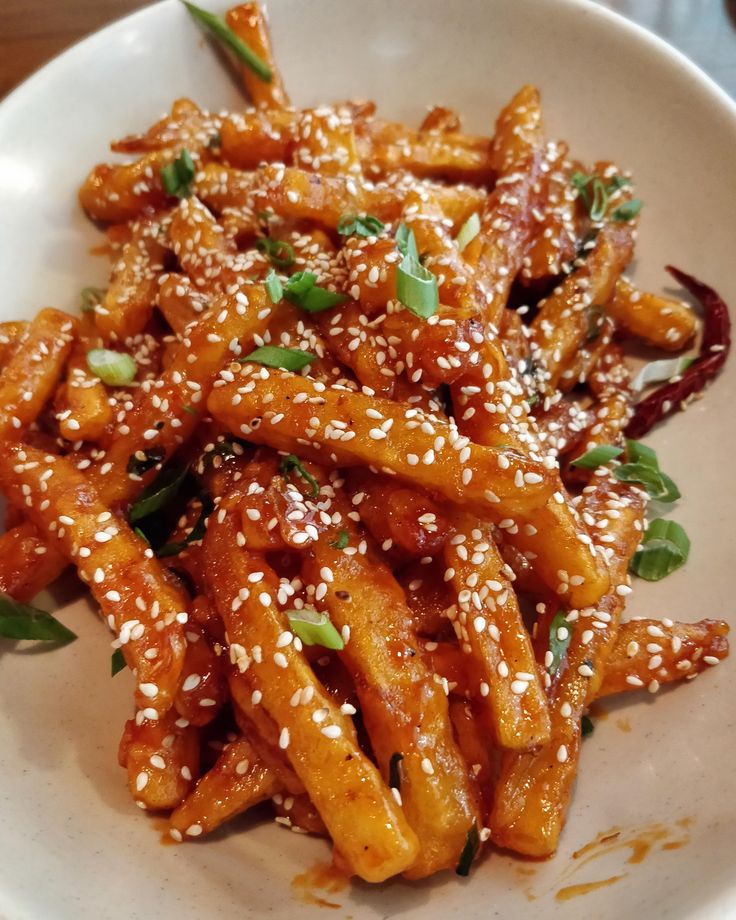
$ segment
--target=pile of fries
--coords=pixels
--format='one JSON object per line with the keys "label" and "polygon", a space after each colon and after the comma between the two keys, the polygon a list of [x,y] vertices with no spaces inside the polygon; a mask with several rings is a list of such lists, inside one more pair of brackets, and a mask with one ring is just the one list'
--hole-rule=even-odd
{"label": "pile of fries", "polygon": [[[654,453],[624,436],[642,423],[621,343],[632,336],[668,352],[685,350],[697,334],[696,313],[679,301],[638,291],[622,274],[633,256],[639,208],[630,179],[609,162],[587,170],[544,134],[538,91],[527,85],[502,109],[492,138],[463,134],[457,113],[434,106],[417,129],[379,119],[371,102],[349,102],[307,110],[293,109],[275,66],[264,12],[250,2],[229,11],[223,28],[254,54],[241,76],[254,107],[215,116],[183,98],[144,134],[114,142],[112,149],[136,159],[94,168],[79,190],[82,208],[105,228],[113,259],[108,289],[85,289],[81,316],[46,308],[31,322],[0,326],[0,488],[10,504],[0,555],[0,589],[21,605],[73,564],[114,634],[113,647],[135,677],[135,714],[125,726],[119,756],[137,806],[170,812],[170,834],[177,842],[197,838],[264,801],[291,830],[331,837],[337,866],[372,883],[400,874],[414,880],[451,867],[464,875],[486,840],[530,857],[554,854],[570,801],[589,706],[603,696],[692,678],[727,655],[726,624],[623,619],[632,557],[642,552],[649,481],[644,474],[620,475],[622,460],[641,467]],[[725,360],[727,331],[696,361]],[[660,398],[659,418],[684,401]]]}

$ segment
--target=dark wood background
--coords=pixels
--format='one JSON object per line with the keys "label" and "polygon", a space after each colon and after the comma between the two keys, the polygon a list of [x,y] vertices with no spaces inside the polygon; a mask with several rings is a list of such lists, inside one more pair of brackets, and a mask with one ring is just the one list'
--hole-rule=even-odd
{"label": "dark wood background", "polygon": [[[145,5],[149,0],[0,0],[0,98],[52,57],[79,39],[109,22]],[[590,0],[612,8],[662,36],[685,53],[727,90],[732,97],[736,97],[736,0]]]}

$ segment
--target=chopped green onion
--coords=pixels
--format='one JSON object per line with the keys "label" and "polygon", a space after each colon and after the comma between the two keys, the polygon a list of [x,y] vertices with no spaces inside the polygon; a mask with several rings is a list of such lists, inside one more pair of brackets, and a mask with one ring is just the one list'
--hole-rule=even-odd
{"label": "chopped green onion", "polygon": [[631,184],[631,180],[625,177],[616,175],[609,181],[608,190],[609,192],[616,191],[622,188]]}
{"label": "chopped green onion", "polygon": [[397,789],[400,789],[401,783],[401,762],[404,758],[403,754],[399,752],[392,753],[389,763],[389,787]]}
{"label": "chopped green onion", "polygon": [[318,483],[314,477],[306,470],[298,457],[292,453],[284,457],[279,466],[279,472],[282,477],[288,481],[290,477],[290,473],[293,471],[308,482],[311,488],[311,497],[316,498],[319,494],[320,488]]}
{"label": "chopped green onion", "polygon": [[278,346],[265,345],[256,349],[248,355],[238,359],[241,363],[249,361],[273,368],[280,368],[292,371],[300,370],[316,359],[316,355],[297,349],[289,349]]}
{"label": "chopped green onion", "polygon": [[87,354],[87,364],[90,371],[102,380],[107,386],[128,386],[134,379],[137,372],[137,364],[130,354],[99,348],[90,350]]}
{"label": "chopped green onion", "polygon": [[377,218],[371,215],[357,215],[353,214],[343,216],[337,224],[337,231],[339,235],[346,236],[354,235],[367,238],[373,236],[378,236],[384,229],[384,224]]}
{"label": "chopped green onion", "polygon": [[651,521],[645,533],[640,547],[631,559],[629,568],[635,574],[649,581],[659,581],[686,563],[690,549],[690,541],[681,525],[675,522],[657,518]]}
{"label": "chopped green onion", "polygon": [[[600,177],[593,175],[587,175],[578,171],[571,176],[571,183],[579,192],[591,219],[595,222],[599,222],[605,218],[610,194],[629,184],[631,180],[615,175],[606,184]],[[616,217],[617,213],[634,202],[624,202],[612,215],[615,220],[627,220],[631,217]],[[634,213],[637,213],[641,206],[640,201]]]}
{"label": "chopped green onion", "polygon": [[556,674],[566,653],[572,637],[572,625],[567,620],[564,611],[559,610],[555,615],[550,625],[549,634],[549,642],[548,647],[552,657],[547,669],[548,673],[552,675]]}
{"label": "chopped green onion", "polygon": [[593,733],[594,729],[594,724],[588,715],[583,715],[581,721],[581,736],[586,737]]}
{"label": "chopped green onion", "polygon": [[346,548],[349,542],[349,533],[345,530],[341,530],[338,532],[338,536],[336,540],[329,544],[334,548],[341,550]]}
{"label": "chopped green onion", "polygon": [[469,244],[480,232],[480,218],[477,212],[474,212],[466,221],[461,228],[456,239],[456,244],[461,254]]}
{"label": "chopped green onion", "polygon": [[651,498],[664,503],[670,503],[679,499],[681,495],[676,485],[667,475],[656,469],[641,463],[627,463],[615,468],[613,472],[615,477],[620,481],[643,485]]}
{"label": "chopped green onion", "polygon": [[595,469],[609,462],[623,453],[623,449],[610,445],[599,445],[572,461],[570,465],[574,467],[579,467],[587,469]]}
{"label": "chopped green onion", "polygon": [[636,392],[641,392],[645,387],[658,382],[668,381],[684,372],[693,362],[695,358],[687,357],[679,357],[671,359],[662,359],[648,363],[638,373],[631,383],[631,388]]}
{"label": "chopped green onion", "polygon": [[137,451],[129,457],[126,469],[129,474],[140,476],[147,472],[165,459],[165,451],[161,448],[151,448],[143,451]]}
{"label": "chopped green onion", "polygon": [[81,302],[80,309],[82,313],[89,313],[94,312],[96,307],[102,302],[107,292],[107,289],[91,286],[87,286],[82,289],[80,295]]}
{"label": "chopped green onion", "polygon": [[605,310],[600,306],[594,305],[586,308],[587,331],[586,340],[591,341],[599,337],[603,328],[605,317]]}
{"label": "chopped green onion", "polygon": [[188,404],[186,404],[182,406],[183,411],[191,415],[197,415],[197,410],[192,406]]}
{"label": "chopped green onion", "polygon": [[595,177],[592,183],[593,192],[592,199],[589,210],[589,217],[595,222],[599,222],[604,218],[608,202],[608,192],[601,179]]}
{"label": "chopped green onion", "polygon": [[188,466],[182,467],[171,467],[163,470],[157,477],[141,494],[131,507],[129,513],[129,522],[134,523],[163,508],[175,497],[188,473]]}
{"label": "chopped green onion", "polygon": [[183,198],[189,197],[192,192],[192,184],[196,174],[196,168],[188,150],[183,149],[178,157],[172,162],[161,168],[160,173],[163,187],[168,195]]}
{"label": "chopped green onion", "polygon": [[141,528],[137,527],[133,527],[133,531],[138,537],[144,541],[147,546],[150,546],[150,542],[148,538]]}
{"label": "chopped green onion", "polygon": [[311,313],[320,312],[348,301],[346,295],[326,290],[316,285],[317,276],[313,273],[304,271],[293,274],[284,288],[283,294],[288,301],[299,308]]}
{"label": "chopped green onion", "polygon": [[156,552],[157,558],[164,558],[177,555],[185,549],[190,544],[202,540],[206,532],[206,522],[208,517],[214,509],[214,503],[208,494],[203,493],[199,496],[201,504],[201,509],[200,514],[192,530],[184,540],[166,544]]}
{"label": "chopped green onion", "polygon": [[400,253],[405,256],[410,255],[419,262],[419,257],[413,232],[402,221],[397,228],[395,236],[396,243]]}
{"label": "chopped green onion", "polygon": [[396,295],[398,300],[414,314],[426,319],[435,314],[439,305],[439,297],[437,279],[430,271],[423,266],[417,253],[416,241],[412,230],[402,223],[397,227],[396,238],[397,246],[404,257],[396,269]]}
{"label": "chopped green onion", "polygon": [[655,451],[647,445],[642,442],[630,439],[626,439],[626,453],[628,461],[632,463],[640,463],[659,471],[659,465],[657,456]]}
{"label": "chopped green onion", "polygon": [[294,264],[295,258],[293,247],[288,242],[274,239],[270,237],[260,237],[256,243],[256,248],[268,256],[273,265],[280,268],[287,268]]}
{"label": "chopped green onion", "polygon": [[126,667],[126,662],[122,653],[121,649],[117,648],[111,655],[111,676],[114,676]]}
{"label": "chopped green onion", "polygon": [[462,876],[468,876],[473,862],[480,848],[480,837],[477,826],[476,821],[474,820],[467,834],[466,840],[456,868],[456,874]]}
{"label": "chopped green onion", "polygon": [[637,216],[643,206],[643,202],[638,199],[633,199],[623,202],[620,206],[615,209],[611,215],[613,220],[619,222],[626,222],[631,220]]}
{"label": "chopped green onion", "polygon": [[268,64],[249,47],[224,21],[214,14],[202,9],[187,1],[183,0],[184,4],[192,16],[196,20],[224,44],[229,47],[244,64],[263,81],[267,83],[271,82],[273,76],[272,71]]}
{"label": "chopped green onion", "polygon": [[204,452],[201,459],[204,463],[211,462],[217,456],[225,460],[231,459],[244,453],[243,445],[236,441],[224,439],[217,442],[212,449]]}
{"label": "chopped green onion", "polygon": [[283,297],[283,287],[274,269],[272,267],[267,275],[265,281],[265,287],[271,301],[275,304],[279,303]]}
{"label": "chopped green onion", "polygon": [[50,641],[66,644],[77,638],[75,634],[57,620],[49,613],[29,605],[18,602],[5,593],[0,593],[0,638],[15,640],[27,640]]}
{"label": "chopped green onion", "polygon": [[300,638],[305,645],[319,645],[329,649],[340,650],[344,649],[344,642],[327,615],[310,608],[304,608],[300,610],[290,610],[286,612],[293,633]]}

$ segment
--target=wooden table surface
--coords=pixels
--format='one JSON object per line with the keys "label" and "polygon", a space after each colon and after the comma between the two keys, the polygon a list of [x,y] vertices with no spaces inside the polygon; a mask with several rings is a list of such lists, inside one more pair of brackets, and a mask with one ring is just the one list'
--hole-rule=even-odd
{"label": "wooden table surface", "polygon": [[[49,59],[77,40],[109,22],[145,5],[149,0],[0,0],[0,98]],[[596,0],[659,34],[686,54],[736,98],[736,0]]]}

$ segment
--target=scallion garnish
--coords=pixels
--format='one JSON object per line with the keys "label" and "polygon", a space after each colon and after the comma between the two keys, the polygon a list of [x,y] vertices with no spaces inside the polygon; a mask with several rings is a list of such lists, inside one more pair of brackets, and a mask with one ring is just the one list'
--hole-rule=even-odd
{"label": "scallion garnish", "polygon": [[645,365],[631,382],[631,388],[636,392],[641,392],[645,387],[658,382],[668,381],[680,375],[692,364],[695,359],[690,357],[679,357],[671,359],[663,359],[651,362]]}
{"label": "scallion garnish", "polygon": [[165,456],[165,451],[161,448],[154,448],[137,451],[129,457],[126,469],[129,474],[140,476],[147,472],[158,464],[162,462]]}
{"label": "scallion garnish", "polygon": [[676,522],[658,518],[651,521],[643,537],[641,546],[632,557],[629,568],[635,574],[649,581],[658,581],[686,563],[690,549],[690,541],[684,529]]}
{"label": "scallion garnish", "polygon": [[618,456],[623,453],[623,449],[610,445],[598,445],[585,453],[571,462],[570,466],[588,469],[595,469],[607,463]]}
{"label": "scallion garnish", "polygon": [[80,309],[82,313],[89,313],[94,312],[95,308],[102,302],[107,292],[107,289],[91,286],[87,286],[82,289],[80,293]]}
{"label": "scallion garnish", "polygon": [[555,615],[550,625],[548,648],[552,657],[550,662],[547,667],[548,673],[552,675],[556,674],[566,653],[570,643],[572,635],[572,626],[566,618],[564,611],[559,610]]}
{"label": "scallion garnish", "polygon": [[163,187],[168,195],[183,198],[189,197],[192,192],[192,184],[196,174],[196,168],[188,150],[183,149],[175,160],[160,169],[160,174]]}
{"label": "scallion garnish", "polygon": [[341,550],[346,548],[348,544],[349,540],[349,533],[345,530],[340,530],[336,540],[331,542],[330,545],[334,548]]}
{"label": "scallion garnish", "polygon": [[467,834],[465,843],[456,868],[456,874],[463,876],[468,876],[473,862],[480,848],[480,836],[478,830],[476,821],[474,820]]}
{"label": "scallion garnish", "polygon": [[111,655],[111,676],[114,676],[126,667],[126,662],[122,653],[121,649],[117,648]]}
{"label": "scallion garnish", "polygon": [[591,341],[597,339],[600,335],[604,324],[605,316],[605,311],[601,306],[593,305],[586,308],[585,314],[587,323],[586,341]]}
{"label": "scallion garnish", "polygon": [[319,645],[329,649],[340,650],[344,649],[344,641],[326,614],[310,608],[304,608],[299,610],[290,610],[286,612],[293,633],[300,638],[305,645]]}
{"label": "scallion garnish", "polygon": [[268,273],[264,282],[266,290],[273,304],[277,304],[283,299],[283,287],[273,267]]}
{"label": "scallion garnish", "polygon": [[265,345],[258,348],[246,356],[240,358],[239,361],[244,363],[249,361],[273,368],[280,368],[292,371],[298,371],[316,359],[316,355],[297,349],[289,349],[278,346]]}
{"label": "scallion garnish", "polygon": [[293,247],[288,242],[274,239],[270,237],[260,237],[256,243],[256,248],[268,256],[273,265],[280,268],[287,268],[294,264],[295,258]]}
{"label": "scallion garnish", "polygon": [[299,308],[311,313],[320,312],[343,303],[348,299],[346,295],[330,291],[316,285],[317,276],[313,273],[305,271],[300,271],[291,276],[283,289],[283,296],[291,303]]}
{"label": "scallion garnish", "polygon": [[389,763],[389,787],[399,789],[401,785],[401,762],[404,758],[403,754],[399,752],[392,753]]}
{"label": "scallion garnish", "polygon": [[594,724],[588,715],[583,715],[581,719],[581,736],[586,737],[594,732]]}
{"label": "scallion garnish", "polygon": [[468,218],[461,228],[456,238],[456,242],[459,252],[463,252],[468,245],[480,232],[480,217],[476,211]]}
{"label": "scallion garnish", "polygon": [[288,482],[292,471],[304,479],[310,485],[312,498],[316,498],[319,494],[320,488],[318,483],[314,477],[307,471],[298,457],[292,453],[284,457],[279,466],[279,472]]}
{"label": "scallion garnish", "polygon": [[373,236],[378,236],[384,229],[384,224],[377,218],[371,215],[358,215],[353,214],[343,216],[337,224],[337,231],[340,236],[349,236],[354,235],[367,238]]}
{"label": "scallion garnish", "polygon": [[638,199],[632,199],[624,202],[612,212],[611,218],[617,222],[626,222],[635,218],[638,214],[643,206],[643,202]]}
{"label": "scallion garnish", "polygon": [[214,509],[214,503],[211,498],[207,493],[203,493],[198,497],[200,498],[201,508],[200,514],[191,531],[184,540],[165,544],[156,553],[157,557],[162,558],[177,555],[192,543],[196,542],[204,538],[206,531],[206,522],[208,517]]}
{"label": "scallion garnish", "polygon": [[272,81],[272,71],[268,64],[249,47],[224,21],[214,14],[183,0],[184,4],[193,18],[206,28],[213,35],[231,49],[239,59],[262,80],[267,83]]}
{"label": "scallion garnish", "polygon": [[75,634],[57,620],[49,613],[32,606],[20,603],[4,593],[0,593],[0,638],[15,640],[27,640],[48,641],[66,644],[77,638]]}
{"label": "scallion garnish", "polygon": [[150,485],[144,490],[136,501],[131,506],[129,512],[129,522],[134,523],[163,508],[175,497],[188,473],[188,466],[182,467],[171,467],[164,469]]}
{"label": "scallion garnish", "polygon": [[107,385],[112,386],[127,386],[134,380],[137,372],[137,365],[131,354],[99,348],[90,350],[87,354],[87,363],[89,370]]}
{"label": "scallion garnish", "polygon": [[616,467],[613,471],[614,476],[622,482],[630,482],[643,485],[651,498],[664,503],[670,503],[680,499],[680,492],[672,479],[660,470],[657,456],[654,450],[638,441],[627,440],[626,449],[628,462]]}
{"label": "scallion garnish", "polygon": [[397,249],[404,255],[396,270],[396,295],[398,300],[414,314],[426,319],[435,314],[439,305],[439,297],[437,279],[431,272],[422,265],[418,255],[415,238],[412,230],[402,223],[397,229],[396,236]]}

